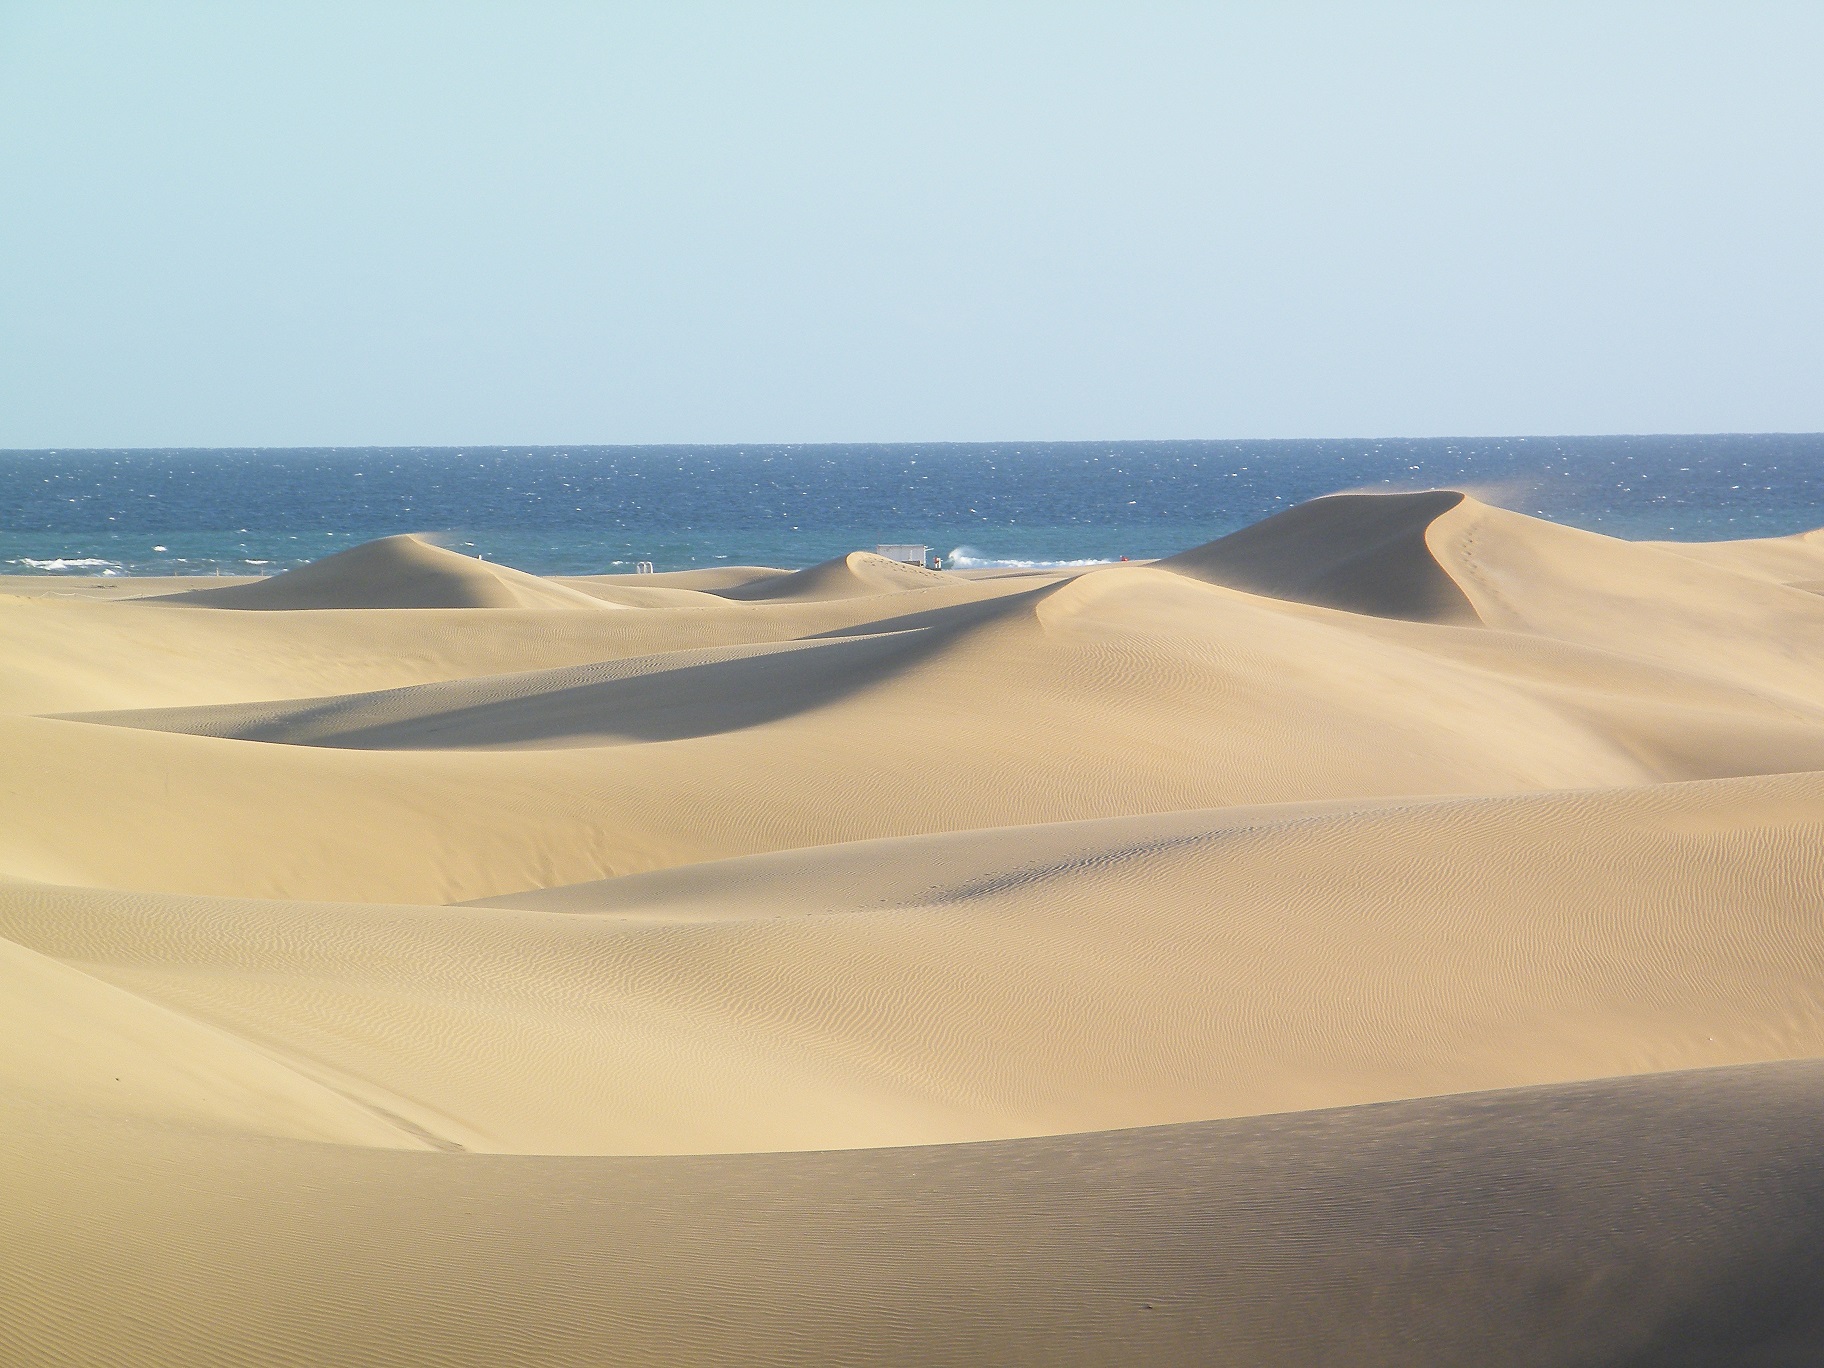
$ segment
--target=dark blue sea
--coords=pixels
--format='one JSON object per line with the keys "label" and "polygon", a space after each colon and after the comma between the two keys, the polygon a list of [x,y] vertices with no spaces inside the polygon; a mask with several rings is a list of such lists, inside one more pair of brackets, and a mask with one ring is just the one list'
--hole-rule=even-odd
{"label": "dark blue sea", "polygon": [[1209,540],[1311,497],[1340,490],[1464,486],[1505,507],[1621,537],[1693,540],[1781,535],[1824,525],[1824,434],[1376,440],[1115,442],[796,446],[0,451],[0,573],[147,574],[272,573],[372,537],[407,531],[435,534],[445,545],[541,573],[613,573],[650,559],[661,570],[743,563],[795,567],[882,542],[925,543],[961,567],[1034,565],[1159,556]]}

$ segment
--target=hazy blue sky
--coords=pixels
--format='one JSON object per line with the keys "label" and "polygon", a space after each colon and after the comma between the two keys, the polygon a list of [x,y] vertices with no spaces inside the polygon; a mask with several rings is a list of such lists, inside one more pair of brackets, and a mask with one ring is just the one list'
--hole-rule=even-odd
{"label": "hazy blue sky", "polygon": [[1220,437],[1824,429],[1824,4],[1036,5],[351,4],[0,3],[0,446]]}

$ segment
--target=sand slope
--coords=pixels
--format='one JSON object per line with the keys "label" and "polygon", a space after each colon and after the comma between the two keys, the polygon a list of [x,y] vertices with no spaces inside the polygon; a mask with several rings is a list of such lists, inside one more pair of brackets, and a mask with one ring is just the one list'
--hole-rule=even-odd
{"label": "sand slope", "polygon": [[[311,1069],[342,1092],[466,1149],[599,1153],[689,1152],[969,1140],[1190,1120],[1824,1053],[1824,1012],[1814,991],[1824,960],[1824,780],[1806,775],[1489,799],[1184,813],[879,841],[782,852],[501,898],[460,910],[261,902],[43,888],[0,892],[0,935]],[[488,1040],[485,1052],[449,1051],[450,1040]]]}
{"label": "sand slope", "polygon": [[388,1147],[410,1143],[409,1138],[380,1116],[292,1070],[234,1034],[219,1031],[72,966],[0,938],[0,994],[6,1003],[8,1031],[0,1045],[0,1087],[10,1099],[35,1107],[74,1108],[107,1116],[112,1121],[134,1118],[228,1133],[274,1135]]}
{"label": "sand slope", "polygon": [[30,1363],[602,1364],[1221,1363],[1408,1365],[1796,1365],[1815,1361],[1824,1295],[1824,1193],[1814,1135],[1824,1082],[1815,1063],[1665,1075],[1330,1112],[969,1146],[669,1159],[533,1159],[422,1155],[130,1127],[102,1129],[56,1114],[0,1114],[10,1139],[0,1156],[9,1201],[9,1240],[0,1246],[0,1353]]}
{"label": "sand slope", "polygon": [[1824,531],[1814,530],[1785,537],[1708,543],[1658,542],[1649,545],[1705,563],[1787,584],[1814,584],[1824,579]]}
{"label": "sand slope", "polygon": [[1824,1355],[1824,1145],[1824,601],[1818,536],[1704,546],[1620,542],[1435,492],[1327,498],[1156,564],[957,577],[857,553],[808,569],[546,580],[397,537],[246,585],[0,585],[0,991],[14,1019],[0,1051],[0,1361],[92,1364],[785,1362],[1812,1363]]}

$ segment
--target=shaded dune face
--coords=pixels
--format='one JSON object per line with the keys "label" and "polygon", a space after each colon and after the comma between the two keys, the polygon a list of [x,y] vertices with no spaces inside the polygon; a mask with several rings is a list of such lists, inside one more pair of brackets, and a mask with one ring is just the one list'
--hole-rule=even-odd
{"label": "shaded dune face", "polygon": [[548,580],[395,536],[258,583],[96,600],[0,591],[0,1223],[0,1363],[757,1363],[1794,1364],[1824,1362],[1824,1080],[1824,604],[1824,537],[1689,546],[1618,541],[1436,492],[1329,496],[1155,564],[956,577],[858,552],[814,567]]}
{"label": "shaded dune face", "polygon": [[1464,494],[1448,490],[1388,495],[1337,494],[1306,503],[1216,541],[1157,562],[1159,568],[1249,592],[1377,616],[1438,623],[1478,623],[1474,607],[1450,574],[1440,565],[1426,539],[1431,524],[1464,502]]}
{"label": "shaded dune face", "polygon": [[675,740],[744,730],[822,706],[887,678],[934,643],[910,633],[892,633],[699,652],[689,651],[524,675],[460,681],[287,704],[264,704],[69,715],[76,720],[243,740],[367,750],[483,749],[585,746]]}

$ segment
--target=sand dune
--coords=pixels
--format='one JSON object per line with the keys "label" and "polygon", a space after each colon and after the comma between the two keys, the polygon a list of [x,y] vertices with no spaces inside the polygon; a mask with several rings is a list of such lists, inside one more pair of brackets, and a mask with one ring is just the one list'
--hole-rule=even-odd
{"label": "sand dune", "polygon": [[748,601],[779,599],[817,600],[862,597],[957,584],[955,577],[920,566],[890,560],[873,553],[857,551],[801,571],[730,586],[716,591],[726,598]]}
{"label": "sand dune", "polygon": [[1824,1354],[1824,1151],[1814,1135],[1824,1049],[1824,597],[1824,538],[1630,544],[1435,492],[1332,496],[1156,564],[960,577],[857,553],[808,569],[542,579],[397,537],[244,585],[0,582],[0,986],[18,1021],[0,1047],[0,1360],[57,1363],[781,1362],[1808,1363]]}
{"label": "sand dune", "polygon": [[601,602],[577,591],[504,566],[474,560],[410,535],[397,535],[366,543],[256,583],[190,591],[174,597],[180,602],[215,607],[276,610],[506,608],[594,607]]}
{"label": "sand dune", "polygon": [[1824,602],[1818,596],[1661,546],[1630,543],[1548,523],[1467,500],[1435,524],[1427,535],[1440,560],[1490,627],[1523,631],[1727,682],[1765,697],[1812,703],[1824,697],[1819,681],[1824,678]]}
{"label": "sand dune", "polygon": [[1306,503],[1219,540],[1158,562],[1160,568],[1256,593],[1363,613],[1431,622],[1476,622],[1475,610],[1457,582],[1439,565],[1426,539],[1430,526],[1465,500],[1456,490],[1420,493],[1389,495],[1340,494]]}
{"label": "sand dune", "polygon": [[[415,653],[471,620],[478,625],[430,671],[436,686],[335,695],[266,686],[258,703],[83,715],[85,722],[0,718],[10,748],[39,772],[34,788],[0,794],[0,872],[125,888],[247,896],[436,903],[768,850],[889,836],[1255,803],[1574,788],[1824,769],[1824,669],[1813,663],[1824,600],[1788,589],[1673,558],[1468,504],[1475,543],[1444,548],[1478,594],[1510,557],[1540,560],[1523,596],[1512,573],[1487,609],[1537,619],[1499,630],[1389,620],[1241,593],[1153,567],[1116,567],[999,593],[991,583],[813,604],[546,615],[571,661],[593,649],[618,664],[458,676],[493,612],[342,614],[380,647],[387,619]],[[64,621],[114,643],[128,615],[170,623],[154,640],[225,653],[233,640],[192,631],[230,615],[162,607],[70,604]],[[142,841],[97,844],[66,812],[146,835]],[[334,623],[296,614],[319,663]],[[217,689],[241,662],[187,671]],[[653,650],[722,638],[708,655]],[[1576,587],[1603,572],[1629,592]],[[525,616],[507,619],[520,643],[537,643]],[[376,823],[397,829],[400,841],[373,841]],[[1554,567],[1560,532],[1571,564]]]}

